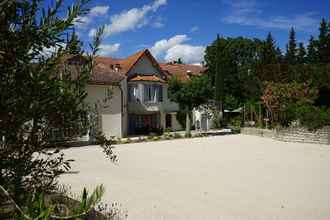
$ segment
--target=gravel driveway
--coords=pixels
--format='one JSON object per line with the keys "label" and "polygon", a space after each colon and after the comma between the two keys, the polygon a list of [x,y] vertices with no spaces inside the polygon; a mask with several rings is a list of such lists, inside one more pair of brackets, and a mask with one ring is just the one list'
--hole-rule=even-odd
{"label": "gravel driveway", "polygon": [[76,160],[72,165],[74,172],[62,176],[60,182],[71,185],[73,192],[80,192],[84,186],[91,189],[98,184],[104,183],[106,187],[106,193],[103,201],[109,203],[118,202],[121,206],[121,211],[128,214],[128,219],[141,220],[161,220],[209,219],[239,220],[243,219],[260,220],[284,219],[293,220],[330,219],[330,146],[279,142],[271,139],[242,135],[233,135],[204,138],[186,139],[123,145],[118,145],[115,150],[119,157],[119,162],[114,164],[107,160],[99,147],[95,146],[72,148],[64,151],[68,157]]}

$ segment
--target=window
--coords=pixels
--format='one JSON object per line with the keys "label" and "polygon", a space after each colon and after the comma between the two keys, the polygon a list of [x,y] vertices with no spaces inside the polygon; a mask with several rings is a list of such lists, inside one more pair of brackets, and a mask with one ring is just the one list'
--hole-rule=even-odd
{"label": "window", "polygon": [[163,96],[162,87],[161,85],[153,84],[145,84],[144,87],[144,101],[147,102],[162,102],[163,100]]}
{"label": "window", "polygon": [[129,101],[136,101],[138,98],[138,89],[137,85],[128,85],[128,97]]}

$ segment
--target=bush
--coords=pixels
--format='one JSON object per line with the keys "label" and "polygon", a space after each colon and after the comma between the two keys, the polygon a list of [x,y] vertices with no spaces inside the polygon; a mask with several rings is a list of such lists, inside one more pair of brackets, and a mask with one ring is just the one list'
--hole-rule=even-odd
{"label": "bush", "polygon": [[330,125],[330,108],[326,108],[322,107],[321,108],[313,106],[304,105],[304,106],[297,107],[296,112],[295,110],[296,116],[295,114],[296,118],[300,121],[301,125],[311,130],[315,130],[321,128],[325,126]]}

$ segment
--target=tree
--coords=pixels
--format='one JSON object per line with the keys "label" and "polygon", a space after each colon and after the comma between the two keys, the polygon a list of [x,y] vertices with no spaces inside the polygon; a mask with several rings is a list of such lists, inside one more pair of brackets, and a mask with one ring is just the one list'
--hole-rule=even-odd
{"label": "tree", "polygon": [[[73,41],[67,41],[63,36],[70,32],[76,17],[84,15],[87,11],[86,6],[87,0],[78,1],[68,8],[67,16],[63,16],[63,1],[56,1],[55,5],[48,8],[43,8],[44,4],[39,1],[21,0],[23,1],[5,1],[1,3],[0,12],[0,134],[0,165],[1,169],[0,184],[2,190],[0,199],[0,209],[3,210],[3,203],[9,197],[20,206],[27,204],[32,206],[36,201],[30,201],[40,196],[40,200],[44,201],[43,194],[51,192],[56,188],[56,180],[59,175],[67,171],[70,167],[70,160],[66,160],[63,153],[59,150],[46,150],[50,147],[56,147],[52,141],[52,132],[56,127],[62,131],[73,131],[67,136],[72,137],[81,135],[80,131],[85,130],[87,124],[84,119],[87,110],[84,101],[86,94],[85,87],[89,79],[93,65],[93,58],[98,49],[103,29],[98,30],[91,47],[91,52],[85,56],[81,50],[78,55],[84,59],[79,68],[79,74],[75,74],[68,68],[63,68],[66,54],[70,52],[74,42],[80,42],[78,38]],[[16,214],[23,215],[25,214],[11,210],[12,218],[19,218]],[[6,197],[2,195],[5,191]]]}
{"label": "tree", "polygon": [[266,82],[264,91],[261,99],[266,107],[270,115],[272,122],[279,123],[283,125],[288,125],[289,121],[287,115],[284,113],[293,105],[299,106],[313,103],[317,97],[318,91],[311,87],[306,84],[294,82],[290,83],[272,83]]}
{"label": "tree", "polygon": [[289,34],[289,43],[287,45],[286,57],[286,61],[290,64],[295,65],[297,62],[297,51],[296,34],[294,28],[292,27]]}
{"label": "tree", "polygon": [[219,115],[220,123],[221,125],[223,120],[224,102],[224,96],[225,98],[224,91],[224,71],[227,69],[225,68],[228,63],[228,56],[225,55],[227,54],[221,54],[220,40],[219,35],[217,35],[216,46],[216,65],[215,84],[215,97],[217,108],[218,112],[219,110]]}
{"label": "tree", "polygon": [[175,64],[183,64],[182,59],[180,58],[178,58],[177,61],[174,61]]}
{"label": "tree", "polygon": [[266,40],[263,47],[261,59],[261,63],[266,64],[274,64],[278,62],[278,52],[276,47],[275,42],[270,32],[269,32],[267,36]]}
{"label": "tree", "polygon": [[189,80],[185,81],[181,81],[175,76],[170,79],[169,84],[168,91],[170,100],[177,102],[180,106],[186,113],[186,134],[190,136],[190,120],[189,115],[192,110],[196,107],[207,102],[212,92],[207,76],[191,76]]}
{"label": "tree", "polygon": [[[224,94],[236,97],[241,103],[248,99],[256,97],[256,94],[260,87],[255,84],[259,82],[255,78],[255,67],[260,56],[260,52],[263,42],[256,39],[252,40],[247,38],[239,37],[237,38],[220,38],[214,41],[211,45],[207,46],[204,59],[208,68],[208,73],[211,84],[215,87],[216,81],[216,68],[218,60],[221,66],[221,70],[224,78]],[[220,48],[220,59],[217,59],[217,48]]]}
{"label": "tree", "polygon": [[70,40],[68,41],[69,43],[68,53],[71,54],[81,54],[83,51],[82,46],[83,48],[83,44],[80,40],[79,42],[78,36],[75,31],[74,29],[73,32],[72,32]]}
{"label": "tree", "polygon": [[306,62],[306,55],[307,55],[305,47],[304,47],[303,43],[299,43],[299,45],[297,57],[297,62],[300,64],[305,64]]}
{"label": "tree", "polygon": [[320,32],[319,34],[318,47],[319,61],[322,63],[330,63],[330,22],[328,22],[324,19],[322,19],[319,30]]}
{"label": "tree", "polygon": [[319,60],[317,44],[318,44],[316,40],[315,40],[313,36],[311,36],[309,40],[309,43],[307,47],[307,61],[309,64],[313,64],[318,63]]}

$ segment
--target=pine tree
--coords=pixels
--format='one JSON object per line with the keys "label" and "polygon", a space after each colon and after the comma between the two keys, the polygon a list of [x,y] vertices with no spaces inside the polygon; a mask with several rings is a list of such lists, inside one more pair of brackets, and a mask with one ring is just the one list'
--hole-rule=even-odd
{"label": "pine tree", "polygon": [[267,36],[267,38],[264,44],[263,52],[262,53],[262,59],[263,59],[262,63],[267,64],[273,64],[277,62],[277,53],[275,43],[272,36],[270,32],[269,32]]}
{"label": "pine tree", "polygon": [[324,19],[321,20],[319,31],[320,31],[319,36],[318,49],[319,55],[319,59],[321,63],[330,63],[330,24]]}
{"label": "pine tree", "polygon": [[295,65],[297,62],[297,51],[296,34],[294,28],[292,27],[289,34],[289,42],[287,46],[286,57],[287,62],[290,64]]}
{"label": "pine tree", "polygon": [[276,49],[276,55],[277,63],[281,63],[283,59],[283,57],[281,49],[278,47]]}
{"label": "pine tree", "polygon": [[309,42],[308,46],[307,47],[307,61],[309,64],[313,64],[318,63],[319,59],[318,58],[318,51],[317,44],[318,44],[316,40],[315,40],[313,36],[311,36]]}
{"label": "pine tree", "polygon": [[302,42],[300,44],[299,42],[298,53],[297,58],[297,62],[300,64],[305,64],[306,62],[306,50]]}

